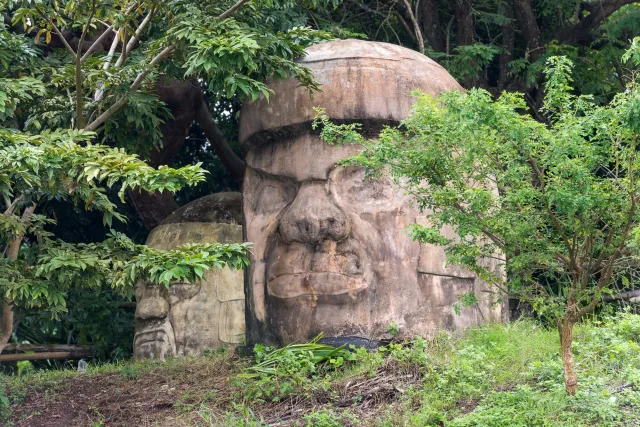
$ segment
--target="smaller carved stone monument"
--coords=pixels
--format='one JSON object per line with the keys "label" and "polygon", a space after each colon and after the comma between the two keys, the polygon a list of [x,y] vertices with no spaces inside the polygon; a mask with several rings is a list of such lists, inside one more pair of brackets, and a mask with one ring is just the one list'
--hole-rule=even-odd
{"label": "smaller carved stone monument", "polygon": [[[135,359],[152,359],[163,360],[167,357],[202,354],[205,349],[213,349],[223,345],[240,343],[245,335],[245,305],[243,285],[243,271],[225,268],[209,270],[202,280],[195,284],[183,283],[174,283],[168,288],[144,282],[139,283],[136,289],[137,306],[134,345]],[[241,208],[242,198],[241,193],[217,193],[196,200],[180,208],[153,230],[147,240],[147,245],[154,248],[168,250],[190,243],[229,243],[242,242]]]}

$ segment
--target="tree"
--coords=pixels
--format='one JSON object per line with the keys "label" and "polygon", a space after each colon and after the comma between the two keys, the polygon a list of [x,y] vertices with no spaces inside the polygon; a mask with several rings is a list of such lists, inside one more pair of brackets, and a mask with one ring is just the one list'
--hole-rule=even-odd
{"label": "tree", "polygon": [[450,1],[428,0],[346,0],[335,10],[322,9],[310,12],[312,19],[325,29],[336,26],[366,35],[369,39],[399,44],[421,51],[444,66],[466,88],[483,87],[496,96],[505,89],[524,92],[529,107],[536,113],[542,105],[542,94],[540,88],[544,63],[549,56],[566,55],[575,61],[575,77],[581,92],[593,94],[601,102],[609,101],[615,92],[622,90],[625,84],[624,75],[619,72],[622,65],[619,60],[631,38],[640,34],[640,2],[629,0],[602,0],[590,1],[560,0],[555,2],[526,0],[462,0]]}
{"label": "tree", "polygon": [[[56,218],[50,204],[68,203],[104,213],[104,225],[110,229],[114,216],[119,222],[126,219],[111,199],[116,192],[122,201],[130,200],[150,229],[177,207],[171,193],[203,181],[206,176],[196,159],[189,159],[185,168],[169,169],[195,119],[230,174],[241,182],[245,164],[234,154],[210,111],[217,111],[220,115],[234,113],[226,101],[270,95],[264,81],[268,78],[294,77],[311,90],[319,89],[309,72],[294,62],[307,45],[330,37],[328,33],[305,28],[302,9],[338,3],[334,1],[211,1],[184,2],[111,0],[106,2],[89,1],[3,1],[4,24],[0,30],[0,129],[2,137],[0,168],[6,177],[1,188],[7,203],[3,235],[7,257],[3,262],[4,321],[0,345],[11,337],[13,313],[9,306],[32,312],[37,309],[58,318],[66,309],[66,298],[83,289],[110,290],[130,297],[133,284],[142,276],[164,285],[179,278],[195,281],[206,268],[224,266],[241,267],[246,261],[247,245],[212,245],[191,247],[165,253],[134,244],[123,234],[111,230],[106,240],[72,244],[60,241],[51,232]],[[211,98],[219,100],[221,105],[206,105]]]}
{"label": "tree", "polygon": [[[637,258],[640,232],[638,205],[640,198],[640,161],[637,150],[640,133],[640,88],[636,82],[637,68],[640,63],[640,38],[636,38],[623,58],[637,66],[631,73],[629,86],[608,105],[598,105],[590,95],[573,95],[571,62],[565,57],[554,57],[547,60],[544,111],[548,126],[520,112],[527,107],[522,95],[505,92],[495,102],[487,91],[481,89],[443,94],[437,99],[420,94],[412,115],[398,127],[386,128],[375,141],[361,137],[356,124],[334,125],[321,113],[314,124],[322,127],[322,137],[329,142],[351,142],[363,145],[363,152],[345,163],[366,167],[375,176],[387,170],[414,198],[431,226],[413,225],[411,235],[421,242],[446,246],[447,262],[468,267],[500,289],[530,302],[538,313],[552,320],[559,332],[566,390],[571,396],[577,392],[577,381],[572,354],[572,328],[582,317],[593,310],[616,280],[627,280]],[[498,251],[506,254],[509,278],[506,284],[477,262],[484,257],[494,257]],[[460,239],[448,239],[439,233],[443,226],[452,226]],[[463,295],[462,300],[476,301],[477,295]]]}
{"label": "tree", "polygon": [[[54,102],[48,102],[47,111],[31,119],[35,125],[43,124],[41,117],[51,115],[54,107],[59,113],[60,125],[100,132],[105,142],[126,148],[147,158],[152,166],[171,165],[182,145],[194,119],[198,122],[214,150],[232,176],[241,182],[245,165],[228,146],[226,139],[211,116],[204,94],[224,94],[225,98],[255,99],[259,95],[268,96],[269,90],[263,81],[270,77],[293,76],[313,91],[318,88],[308,71],[293,61],[307,45],[327,38],[329,34],[305,27],[295,10],[339,3],[333,0],[293,2],[286,0],[262,1],[183,2],[114,0],[107,2],[88,1],[84,2],[16,2],[20,7],[10,11],[14,25],[19,25],[39,42],[46,41],[46,47],[56,48],[47,58],[46,65],[57,78]],[[134,192],[129,195],[146,225],[151,229],[178,206],[169,194]],[[69,101],[72,101],[74,114],[67,114]]]}
{"label": "tree", "polygon": [[[174,192],[204,179],[205,173],[198,164],[176,169],[165,167],[151,168],[129,151],[144,152],[161,138],[158,127],[169,115],[165,106],[150,91],[155,67],[172,54],[180,54],[183,60],[180,64],[188,75],[206,76],[229,96],[268,96],[269,91],[262,81],[269,75],[296,77],[311,90],[318,88],[307,70],[292,61],[308,43],[326,38],[328,34],[300,28],[285,32],[265,33],[231,17],[244,7],[261,12],[252,2],[242,0],[224,9],[203,4],[212,16],[192,5],[150,3],[24,2],[13,14],[13,23],[36,33],[33,40],[5,28],[0,35],[0,54],[3,77],[0,81],[0,191],[6,204],[0,227],[3,248],[1,285],[4,304],[0,352],[11,336],[13,320],[12,306],[47,309],[54,318],[65,310],[65,296],[71,289],[111,287],[130,296],[133,285],[142,278],[167,286],[175,280],[197,281],[207,268],[228,266],[239,268],[245,265],[248,244],[187,246],[174,251],[159,251],[135,244],[122,234],[113,231],[105,242],[71,244],[58,240],[46,228],[56,220],[37,211],[39,207],[51,200],[65,200],[103,213],[103,223],[110,227],[113,219],[124,220],[105,190],[115,185],[122,202],[127,191]],[[145,51],[134,54],[133,48],[141,41],[143,31],[161,10],[168,14],[156,24],[165,24],[166,35],[144,44]],[[64,54],[58,51],[44,55],[32,44],[40,37],[55,46],[54,37],[64,48]],[[93,57],[108,35],[122,54],[108,53],[104,60]],[[134,11],[144,17],[138,22],[130,13]],[[114,37],[116,24],[124,35]],[[127,38],[128,25],[137,25]],[[285,3],[269,3],[274,7],[287,7]],[[89,36],[99,26],[105,30]],[[129,55],[137,60],[125,63]],[[112,60],[117,70],[108,68]]]}

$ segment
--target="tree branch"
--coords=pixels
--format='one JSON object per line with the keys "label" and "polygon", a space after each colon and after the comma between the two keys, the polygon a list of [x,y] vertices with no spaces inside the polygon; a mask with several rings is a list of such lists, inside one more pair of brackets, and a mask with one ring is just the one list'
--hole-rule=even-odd
{"label": "tree branch", "polygon": [[635,0],[605,0],[597,2],[582,2],[579,6],[584,10],[588,12],[588,14],[571,27],[562,30],[552,35],[549,40],[557,40],[561,43],[568,44],[576,44],[582,42],[590,42],[593,38],[591,31],[603,22],[612,14],[624,6],[633,3],[639,3]]}
{"label": "tree branch", "polygon": [[117,68],[122,66],[133,49],[135,45],[140,38],[142,33],[148,24],[155,14],[156,8],[154,7],[145,17],[136,30],[134,34],[126,44],[126,46],[123,46],[123,53],[118,59],[115,65]]}
{"label": "tree branch", "polygon": [[[165,48],[152,59],[147,68],[138,75],[130,87],[131,90],[137,90],[141,85],[146,77],[150,72],[152,68],[156,66],[160,62],[171,54],[177,48],[177,43],[174,43]],[[125,97],[115,103],[108,109],[100,115],[92,122],[83,129],[90,131],[94,131],[110,117],[122,108],[128,101]],[[239,0],[236,4],[218,17],[218,19],[224,19],[232,15],[245,4],[249,0]]]}
{"label": "tree branch", "polygon": [[[105,38],[111,33],[113,29],[113,25],[109,25],[103,32],[92,44],[89,48],[84,54],[81,59],[81,63],[84,63],[90,56],[93,52],[99,45],[102,41]],[[117,46],[117,38],[115,42]]]}
{"label": "tree branch", "polygon": [[218,17],[218,19],[222,20],[227,18],[231,16],[246,3],[249,1],[247,0],[238,0],[232,7],[223,13]]}
{"label": "tree branch", "polygon": [[[174,51],[177,45],[178,44],[174,43],[167,47],[153,58],[148,67],[137,76],[134,82],[130,85],[130,90],[134,91],[138,89],[148,74],[150,73],[151,69]],[[128,102],[127,98],[123,98],[114,104],[99,116],[92,122],[86,126],[84,130],[91,131],[95,130],[110,117],[114,114]]]}
{"label": "tree branch", "polygon": [[75,106],[76,116],[76,121],[75,125],[77,129],[81,129],[84,125],[83,113],[84,105],[84,98],[82,80],[82,64],[83,62],[81,57],[82,47],[89,30],[92,20],[96,10],[96,5],[95,0],[92,3],[92,8],[85,27],[82,32],[78,45],[77,52],[75,56],[75,74],[76,96]]}
{"label": "tree branch", "polygon": [[411,21],[414,27],[415,36],[420,52],[424,54],[425,50],[424,41],[419,25],[410,3],[409,0],[403,0],[405,6],[409,15]]}
{"label": "tree branch", "polygon": [[244,176],[246,166],[244,161],[242,160],[231,150],[225,137],[212,119],[203,97],[200,107],[197,112],[196,119],[199,125],[211,143],[216,153],[227,170],[236,180],[242,183]]}

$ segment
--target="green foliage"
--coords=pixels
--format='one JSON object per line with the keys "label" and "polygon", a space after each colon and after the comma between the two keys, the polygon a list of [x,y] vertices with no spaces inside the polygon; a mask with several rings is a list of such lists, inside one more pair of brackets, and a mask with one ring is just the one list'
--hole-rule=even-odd
{"label": "green foliage", "polygon": [[329,345],[317,343],[323,335],[319,335],[309,343],[301,344],[291,344],[276,350],[257,344],[254,349],[256,364],[246,368],[244,372],[236,377],[241,383],[248,384],[247,391],[248,398],[252,400],[270,401],[278,401],[303,385],[310,383],[329,370],[342,366],[345,361],[354,360],[354,355],[342,346],[335,348]]}
{"label": "green foliage", "polygon": [[[544,109],[549,125],[521,113],[527,107],[522,95],[505,92],[495,102],[489,92],[475,88],[466,93],[451,91],[436,98],[416,92],[418,100],[411,115],[398,127],[388,127],[381,132],[379,139],[368,140],[359,135],[357,125],[334,125],[321,110],[313,126],[323,126],[321,136],[329,143],[352,142],[363,146],[363,152],[341,163],[365,167],[372,174],[389,173],[415,200],[430,226],[412,225],[408,231],[419,242],[445,246],[448,263],[464,266],[501,290],[529,302],[538,313],[558,325],[559,330],[571,329],[577,321],[592,310],[614,283],[636,271],[640,222],[637,206],[640,201],[640,163],[636,151],[640,130],[640,89],[633,78],[625,92],[619,93],[609,105],[598,105],[591,96],[573,94],[572,63],[565,57],[552,57],[547,60]],[[495,266],[487,265],[486,259],[497,259],[502,252],[508,261],[509,281],[504,282]],[[445,238],[439,231],[448,225],[459,235],[456,239]],[[624,61],[637,58],[637,40],[624,57]],[[477,303],[476,295],[460,295],[463,305]],[[493,302],[500,296],[491,295]]]}
{"label": "green foliage", "polygon": [[120,375],[130,380],[135,380],[139,378],[140,376],[140,372],[134,367],[126,366],[120,370]]}
{"label": "green foliage", "polygon": [[[148,382],[156,387],[159,376],[170,384],[189,385],[188,395],[174,396],[177,421],[186,424],[257,426],[280,421],[277,414],[283,414],[292,425],[311,426],[363,425],[450,426],[603,426],[634,425],[640,415],[636,406],[640,400],[640,339],[637,332],[640,328],[640,316],[624,311],[616,315],[582,323],[576,327],[575,359],[582,386],[575,397],[569,396],[564,392],[562,365],[557,358],[558,334],[529,319],[508,324],[494,324],[468,330],[460,337],[441,332],[430,340],[420,339],[392,344],[374,353],[358,348],[345,363],[335,368],[316,366],[313,371],[308,368],[313,357],[300,350],[297,358],[256,347],[259,360],[277,359],[274,367],[278,373],[268,376],[254,375],[246,361],[233,357],[231,352],[198,359],[173,359],[163,364],[129,362],[101,365],[90,363],[86,375],[97,380],[105,374],[110,382],[116,378],[138,390]],[[73,386],[77,371],[49,371],[37,370],[25,374],[22,378],[0,376],[0,381],[8,384],[8,396],[15,405],[31,390],[59,390],[64,383]],[[254,398],[252,393],[261,388],[279,386],[298,377],[294,371],[300,366],[309,378],[290,387],[275,406],[268,397]],[[375,385],[382,385],[393,394],[390,398],[380,395],[364,402],[358,398],[374,392]],[[227,377],[241,375],[236,386],[229,385]],[[202,385],[203,376],[217,382]],[[341,406],[349,396],[354,402],[346,407]],[[207,376],[207,369],[213,369],[215,374]],[[103,415],[109,416],[102,408],[97,408]]]}
{"label": "green foliage", "polygon": [[[322,114],[315,123],[323,125],[322,136],[329,142],[344,140],[364,145],[364,152],[346,162],[366,167],[372,174],[387,170],[412,195],[432,226],[411,226],[411,235],[422,242],[446,246],[448,262],[465,266],[499,286],[503,285],[493,271],[478,264],[478,260],[502,252],[508,256],[511,275],[510,290],[529,300],[540,313],[554,319],[564,317],[567,305],[581,315],[588,311],[617,275],[625,275],[628,270],[616,268],[623,257],[633,255],[633,231],[639,225],[635,207],[640,191],[637,182],[640,166],[634,152],[638,134],[634,118],[638,110],[638,88],[632,84],[608,106],[597,106],[590,97],[572,95],[571,62],[558,56],[548,61],[545,109],[552,125],[546,126],[519,112],[526,107],[521,95],[505,93],[495,102],[486,91],[475,89],[463,94],[454,91],[443,95],[437,100],[420,94],[413,113],[399,128],[386,128],[377,140],[367,141],[354,133],[353,125],[339,126],[330,124]],[[444,239],[438,232],[445,225],[451,225],[460,236],[459,240]],[[555,281],[556,289],[540,283],[540,276]],[[600,267],[606,267],[605,275],[600,274]]]}
{"label": "green foliage", "polygon": [[0,280],[0,285],[5,285],[5,295],[13,301],[27,308],[47,308],[55,318],[66,311],[65,295],[73,289],[91,289],[98,291],[105,286],[113,288],[124,296],[131,296],[134,285],[140,280],[145,279],[156,284],[168,286],[173,282],[186,282],[193,283],[202,278],[207,269],[228,266],[232,268],[242,268],[248,263],[246,256],[250,244],[204,244],[188,245],[169,251],[162,251],[135,244],[123,234],[114,232],[104,242],[85,244],[71,244],[59,241],[50,241],[41,248],[41,253],[34,268],[23,272],[6,268],[7,278]]}
{"label": "green foliage", "polygon": [[345,410],[341,413],[327,409],[323,409],[319,410],[315,410],[304,416],[305,427],[341,427],[345,425],[357,426],[361,424],[358,418],[354,415]]}
{"label": "green foliage", "polygon": [[16,79],[0,79],[0,122],[3,122],[13,117],[19,104],[22,100],[33,101],[34,96],[45,96],[45,87],[39,79],[27,77]]}
{"label": "green foliage", "polygon": [[3,273],[0,283],[4,297],[24,308],[49,308],[54,317],[65,311],[65,295],[73,287],[98,289],[103,286],[113,286],[130,295],[133,286],[140,278],[147,278],[153,282],[167,285],[173,280],[185,280],[193,283],[202,276],[205,270],[212,267],[220,268],[227,264],[239,269],[245,265],[247,245],[196,245],[165,252],[136,245],[120,233],[114,233],[105,242],[74,245],[55,240],[44,228],[52,219],[33,214],[27,218],[17,213],[34,204],[41,204],[49,200],[68,200],[76,204],[83,204],[86,210],[96,210],[103,213],[103,222],[110,226],[113,218],[124,220],[102,186],[119,185],[119,194],[122,199],[126,189],[136,189],[177,191],[184,186],[203,180],[204,172],[196,165],[175,169],[164,167],[154,169],[122,149],[115,149],[90,142],[94,133],[81,131],[45,131],[36,135],[0,129],[0,192],[8,203],[8,209],[0,221],[4,244],[25,233],[35,236],[24,256],[15,261],[5,257],[0,258],[0,269]]}
{"label": "green foliage", "polygon": [[197,165],[174,169],[166,167],[152,168],[135,156],[127,154],[124,150],[90,143],[94,136],[92,132],[66,130],[46,131],[36,135],[0,129],[0,192],[5,198],[22,197],[21,204],[25,205],[28,201],[42,202],[48,199],[69,199],[75,203],[83,203],[86,209],[91,210],[95,209],[104,212],[104,223],[110,225],[113,217],[123,220],[99,184],[111,187],[115,184],[120,185],[119,194],[122,200],[127,189],[144,189],[150,191],[163,190],[176,191],[187,185],[197,183],[204,180],[204,172]]}
{"label": "green foliage", "polygon": [[330,38],[330,34],[308,28],[292,28],[285,32],[269,33],[255,27],[255,22],[244,22],[234,19],[228,19],[220,21],[206,19],[202,11],[195,7],[188,7],[171,31],[171,36],[189,45],[185,66],[187,75],[204,75],[209,81],[209,87],[218,89],[229,98],[235,95],[253,100],[262,95],[268,98],[270,91],[264,83],[266,77],[282,78],[292,76],[299,80],[301,84],[312,90],[319,89],[308,69],[302,67],[293,61],[297,57],[304,56],[304,48],[310,45]]}
{"label": "green foliage", "polygon": [[[205,171],[196,163],[178,169],[165,166],[153,169],[133,153],[145,154],[162,143],[161,124],[171,116],[166,106],[153,95],[144,81],[136,87],[131,80],[148,77],[148,55],[154,55],[173,33],[150,43],[140,39],[139,50],[129,52],[129,62],[112,69],[90,53],[69,52],[74,48],[37,50],[29,38],[15,33],[13,28],[2,26],[0,30],[0,144],[0,191],[6,210],[0,218],[0,241],[3,251],[0,261],[0,294],[17,309],[59,318],[67,312],[67,298],[80,295],[79,290],[91,290],[99,294],[111,289],[129,299],[136,282],[143,279],[166,286],[175,281],[195,283],[208,268],[246,267],[248,245],[191,245],[171,251],[160,251],[135,244],[122,233],[112,232],[103,242],[71,244],[61,241],[50,231],[56,223],[55,217],[45,216],[39,209],[51,202],[64,202],[102,213],[103,225],[111,228],[113,220],[127,221],[111,198],[109,188],[115,188],[122,204],[127,190],[164,191],[175,192],[205,180]],[[123,2],[104,4],[71,1],[53,4],[25,2],[3,4],[11,13],[14,23],[22,23],[26,32],[35,42],[56,43],[60,48],[74,34],[91,33],[97,28],[95,19],[105,20],[117,26],[137,30],[139,14],[146,8],[153,16],[184,11],[174,4],[140,4],[134,14]],[[76,128],[98,116],[125,97],[126,101],[110,116],[102,129],[102,143],[96,143],[96,133]],[[161,19],[153,22],[168,29],[169,21]],[[74,110],[85,113],[83,117],[67,113]],[[98,90],[103,90],[103,97],[95,95]],[[19,246],[9,250],[14,241]]]}
{"label": "green foliage", "polygon": [[0,420],[5,420],[10,417],[12,413],[10,400],[6,393],[5,381],[1,380],[0,383]]}
{"label": "green foliage", "polygon": [[390,335],[394,336],[398,334],[400,330],[400,329],[396,322],[391,322],[387,327],[387,331]]}
{"label": "green foliage", "polygon": [[[442,63],[447,69],[457,80],[462,81],[476,78],[482,75],[482,73],[493,60],[500,54],[500,50],[497,46],[489,44],[475,43],[475,44],[456,47],[456,53],[450,58],[443,58]],[[433,56],[439,56],[437,53]]]}

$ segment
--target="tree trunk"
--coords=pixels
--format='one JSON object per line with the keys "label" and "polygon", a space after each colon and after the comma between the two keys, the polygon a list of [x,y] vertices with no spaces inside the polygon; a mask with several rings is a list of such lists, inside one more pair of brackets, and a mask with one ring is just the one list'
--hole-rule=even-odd
{"label": "tree trunk", "polygon": [[474,40],[474,27],[471,3],[467,0],[456,0],[455,3],[456,29],[456,38],[457,46],[464,46],[473,44]]}
{"label": "tree trunk", "polygon": [[[242,183],[245,166],[243,160],[236,156],[213,120],[207,107],[202,90],[195,82],[166,79],[157,83],[154,90],[160,100],[166,103],[175,118],[163,125],[163,132],[162,147],[151,152],[149,162],[150,166],[172,165],[176,156],[184,144],[192,124],[197,121],[226,169],[236,179]],[[151,230],[157,226],[178,207],[173,194],[166,192],[129,191],[129,196],[145,227]]]}
{"label": "tree trunk", "polygon": [[444,31],[440,23],[438,11],[438,0],[422,0],[419,4],[418,16],[417,18],[422,28],[422,32],[425,36],[430,47],[435,51],[440,52],[444,52],[446,47]]}
{"label": "tree trunk", "polygon": [[[0,325],[1,334],[0,335],[0,354],[4,350],[13,333],[14,317],[10,301],[3,299],[3,305],[2,322]],[[7,257],[13,261],[18,260],[19,250],[24,237],[22,234],[18,234],[15,239],[10,242],[7,252]],[[23,222],[28,222],[36,208],[36,204],[26,207],[21,218]]]}
{"label": "tree trunk", "polygon": [[532,5],[530,0],[514,0],[513,4],[515,15],[518,21],[521,33],[527,43],[530,56],[530,62],[534,62],[536,60],[544,53],[544,45],[543,45],[540,31]]}
{"label": "tree trunk", "polygon": [[196,117],[198,124],[212,145],[213,149],[227,171],[239,182],[243,182],[246,167],[244,161],[237,156],[230,147],[225,137],[213,120],[203,97],[201,105],[197,112]]}
{"label": "tree trunk", "polygon": [[561,350],[564,372],[564,380],[567,393],[572,396],[576,394],[577,388],[577,377],[574,368],[572,349],[573,332],[574,322],[567,319],[559,319],[557,322],[557,326],[559,333],[561,345]]}
{"label": "tree trunk", "polygon": [[513,24],[513,7],[512,0],[503,0],[501,6],[504,16],[509,19],[509,23],[508,23],[502,27],[502,34],[503,50],[500,56],[499,65],[498,91],[501,92],[507,87],[509,77],[508,74],[509,68],[508,64],[512,59],[512,55],[514,47],[515,38]]}
{"label": "tree trunk", "polygon": [[0,326],[1,331],[0,338],[0,354],[4,350],[8,342],[11,338],[13,331],[14,318],[13,314],[12,307],[5,299],[3,302],[2,323]]}
{"label": "tree trunk", "polygon": [[151,230],[159,225],[166,218],[174,212],[179,206],[173,194],[166,191],[162,192],[157,191],[152,193],[142,190],[130,190],[128,194],[133,206],[138,213],[143,224],[147,229]]}

